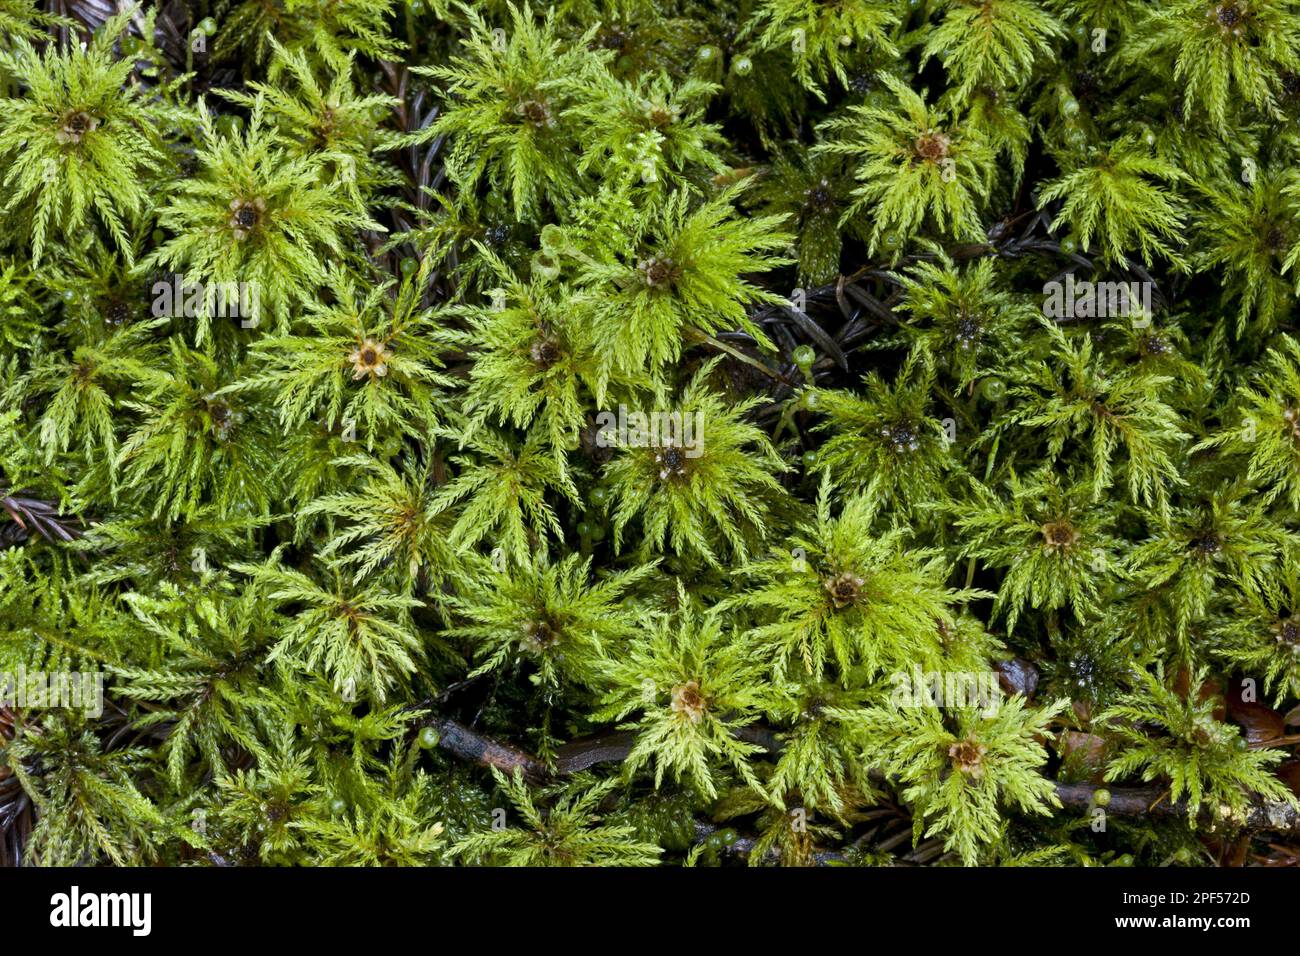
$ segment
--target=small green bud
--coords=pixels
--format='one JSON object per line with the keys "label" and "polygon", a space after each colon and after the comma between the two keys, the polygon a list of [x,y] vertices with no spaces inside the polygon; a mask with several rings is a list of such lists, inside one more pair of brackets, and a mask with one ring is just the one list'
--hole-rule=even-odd
{"label": "small green bud", "polygon": [[1077,239],[1072,235],[1064,237],[1060,242],[1060,246],[1061,252],[1067,255],[1072,255],[1076,253],[1079,247]]}
{"label": "small green bud", "polygon": [[214,35],[217,29],[217,26],[214,19],[210,17],[205,17],[197,24],[197,29],[208,36]]}
{"label": "small green bud", "polygon": [[733,63],[733,70],[740,76],[747,76],[752,72],[753,66],[752,61],[747,57],[742,56],[735,59]]}
{"label": "small green bud", "polygon": [[801,456],[802,464],[806,470],[811,470],[815,468],[817,463],[817,453],[814,451],[807,451]]}
{"label": "small green bud", "polygon": [[816,358],[815,350],[810,346],[805,344],[797,347],[793,350],[792,357],[795,364],[806,372],[811,368]]}
{"label": "small green bud", "polygon": [[591,500],[593,504],[603,507],[609,500],[610,496],[610,492],[608,488],[604,486],[595,486],[591,492]]}
{"label": "small green bud", "polygon": [[404,257],[399,264],[399,268],[403,276],[409,277],[417,271],[419,263],[414,257]]}
{"label": "small green bud", "polygon": [[590,538],[593,529],[591,523],[584,520],[579,522],[576,527],[577,532],[582,538]]}
{"label": "small green bud", "polygon": [[1112,797],[1111,793],[1108,789],[1100,788],[1093,793],[1093,801],[1096,806],[1100,807],[1104,807],[1110,804]]}
{"label": "small green bud", "polygon": [[981,396],[987,401],[994,403],[1002,401],[1006,397],[1007,387],[1005,381],[996,376],[987,376],[981,381],[980,388]]}
{"label": "small green bud", "polygon": [[336,816],[342,815],[347,809],[347,802],[338,796],[330,800],[329,807],[331,813]]}
{"label": "small green bud", "polygon": [[563,229],[554,223],[549,223],[541,229],[540,243],[543,250],[553,256],[561,255],[568,246],[568,241]]}
{"label": "small green bud", "polygon": [[440,734],[434,727],[430,726],[423,727],[419,734],[419,743],[422,748],[427,749],[432,749],[437,747],[440,741]]}

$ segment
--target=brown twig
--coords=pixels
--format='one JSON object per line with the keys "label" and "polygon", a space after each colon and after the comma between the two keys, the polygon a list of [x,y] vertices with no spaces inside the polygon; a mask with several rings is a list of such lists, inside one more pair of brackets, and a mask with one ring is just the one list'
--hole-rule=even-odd
{"label": "brown twig", "polygon": [[[537,758],[518,748],[497,742],[449,718],[431,717],[422,722],[439,730],[440,746],[459,758],[511,773],[518,768],[532,781],[541,782],[556,776],[566,776],[602,763],[621,763],[631,751],[635,735],[629,731],[612,731],[573,741],[557,749],[553,771]],[[1057,797],[1065,809],[1090,810],[1095,804],[1095,792],[1100,789],[1108,789],[1111,797],[1105,808],[1106,813],[1121,816],[1151,815],[1169,818],[1188,815],[1186,803],[1162,801],[1162,790],[1155,788],[1104,788],[1085,783],[1073,784],[1056,784]],[[1300,835],[1300,813],[1286,803],[1264,802],[1252,805],[1243,822],[1247,828],[1267,830],[1290,835]],[[779,753],[780,742],[775,731],[759,724],[738,729],[737,736],[748,742],[757,744],[770,754]]]}
{"label": "brown twig", "polygon": [[550,775],[545,764],[523,750],[493,740],[454,720],[435,716],[424,720],[423,724],[434,728],[440,734],[439,746],[461,759],[476,763],[482,766],[495,768],[509,775],[518,770],[535,783],[544,780]]}
{"label": "brown twig", "polygon": [[[1110,788],[1111,799],[1104,808],[1106,813],[1122,816],[1141,816],[1146,815],[1168,818],[1188,817],[1188,807],[1184,801],[1172,802],[1165,799],[1166,791],[1156,788]],[[1252,805],[1241,824],[1246,828],[1272,831],[1292,835],[1300,835],[1300,814],[1290,805],[1280,802],[1260,802]],[[1095,805],[1095,792],[1101,788],[1087,784],[1056,784],[1056,794],[1066,809],[1089,810]]]}

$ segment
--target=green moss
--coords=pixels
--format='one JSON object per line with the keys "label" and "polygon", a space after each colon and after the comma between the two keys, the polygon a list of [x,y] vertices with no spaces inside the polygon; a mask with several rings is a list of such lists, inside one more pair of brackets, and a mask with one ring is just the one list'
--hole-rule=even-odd
{"label": "green moss", "polygon": [[564,0],[551,6],[379,0],[175,4],[80,31],[24,2],[0,1],[0,692],[19,670],[100,678],[88,700],[0,700],[0,825],[31,864],[442,865],[1205,864],[1200,834],[1230,826],[1263,855],[1294,796],[1274,771],[1296,752],[1282,720],[1300,696],[1300,350],[1294,328],[1300,246],[1300,0],[986,0],[743,0]]}

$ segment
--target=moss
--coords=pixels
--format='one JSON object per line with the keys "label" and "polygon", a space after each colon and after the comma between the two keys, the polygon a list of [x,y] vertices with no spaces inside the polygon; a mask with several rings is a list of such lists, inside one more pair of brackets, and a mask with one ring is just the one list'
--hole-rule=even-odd
{"label": "moss", "polygon": [[[0,701],[0,842],[30,864],[447,865],[1168,864],[1213,862],[1201,836],[1239,827],[1239,859],[1262,858],[1295,797],[1274,772],[1296,753],[1284,721],[1300,691],[1300,346],[1293,328],[1300,259],[1300,0],[1010,0],[898,2],[575,0],[550,6],[386,0],[170,4],[78,32],[29,3],[0,0],[0,674],[41,675]],[[87,697],[50,699],[44,675],[88,676]],[[70,0],[64,15],[98,23],[95,5]]]}

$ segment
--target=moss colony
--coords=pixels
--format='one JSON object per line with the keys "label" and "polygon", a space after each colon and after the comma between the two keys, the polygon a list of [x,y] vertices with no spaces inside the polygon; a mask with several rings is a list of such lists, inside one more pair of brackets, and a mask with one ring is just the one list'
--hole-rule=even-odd
{"label": "moss colony", "polygon": [[0,0],[0,849],[7,864],[396,865],[1283,865],[1300,857],[1300,347],[1294,323],[1300,256],[1300,2],[1290,0],[567,0],[545,9],[490,0],[200,0],[135,7],[109,0]]}

